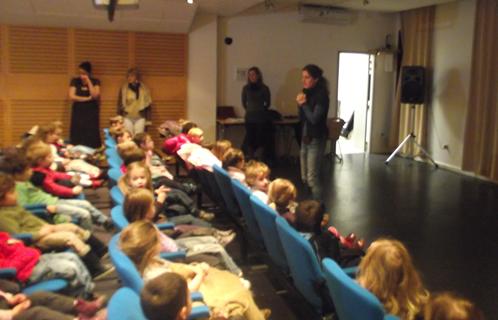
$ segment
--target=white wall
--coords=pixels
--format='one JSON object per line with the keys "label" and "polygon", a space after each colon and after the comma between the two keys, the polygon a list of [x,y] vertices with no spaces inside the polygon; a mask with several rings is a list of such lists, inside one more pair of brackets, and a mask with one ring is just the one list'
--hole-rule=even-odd
{"label": "white wall", "polygon": [[204,14],[197,14],[193,24],[189,33],[188,74],[187,111],[187,118],[195,122],[205,130],[205,141],[214,141],[216,132],[216,109],[217,77],[217,48],[218,20],[216,16]]}
{"label": "white wall", "polygon": [[[437,6],[436,10],[433,55],[433,63],[434,67],[433,80],[432,105],[429,111],[429,129],[428,133],[429,143],[429,151],[436,161],[453,168],[460,169],[462,165],[463,146],[465,123],[469,94],[475,9],[476,0],[463,0]],[[446,144],[449,149],[443,149]]]}
{"label": "white wall", "polygon": [[229,46],[224,44],[220,47],[218,100],[219,105],[234,105],[239,115],[243,115],[240,98],[241,89],[245,82],[234,80],[235,71],[237,67],[247,68],[254,65],[258,66],[262,70],[266,84],[270,87],[272,95],[272,103],[282,114],[297,114],[295,98],[301,87],[300,80],[301,68],[308,63],[314,63],[324,68],[325,76],[330,80],[331,98],[331,109],[328,115],[335,115],[337,90],[338,51],[366,52],[372,49],[383,47],[386,35],[391,34],[395,35],[395,14],[360,13],[357,20],[351,25],[338,25],[302,23],[296,10],[286,12],[249,14],[220,19],[220,43],[226,36],[233,37],[233,44]]}

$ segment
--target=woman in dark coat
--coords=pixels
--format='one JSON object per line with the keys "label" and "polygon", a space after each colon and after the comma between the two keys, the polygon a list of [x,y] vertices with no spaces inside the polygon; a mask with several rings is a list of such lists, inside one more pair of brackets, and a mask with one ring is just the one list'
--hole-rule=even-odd
{"label": "woman in dark coat", "polygon": [[315,65],[311,64],[305,66],[302,70],[302,74],[303,92],[299,93],[296,99],[299,107],[299,116],[302,128],[302,132],[300,156],[301,176],[303,182],[311,188],[312,195],[315,200],[322,200],[323,190],[320,173],[328,135],[327,120],[329,105],[329,97],[328,82],[323,76],[323,70]]}
{"label": "woman in dark coat", "polygon": [[91,77],[92,67],[90,62],[86,61],[79,64],[79,76],[72,79],[70,83],[69,93],[69,97],[72,102],[72,109],[70,135],[71,144],[76,145],[84,145],[94,148],[98,148],[101,144],[99,128],[99,110],[100,80]]}
{"label": "woman in dark coat", "polygon": [[245,110],[245,121],[246,135],[242,147],[245,155],[249,158],[253,158],[256,151],[259,147],[263,147],[263,160],[269,164],[273,161],[274,137],[274,131],[272,121],[268,112],[271,102],[271,96],[269,88],[263,82],[263,78],[260,70],[256,67],[251,67],[248,71],[248,76],[247,83],[243,88],[241,97],[243,106]]}

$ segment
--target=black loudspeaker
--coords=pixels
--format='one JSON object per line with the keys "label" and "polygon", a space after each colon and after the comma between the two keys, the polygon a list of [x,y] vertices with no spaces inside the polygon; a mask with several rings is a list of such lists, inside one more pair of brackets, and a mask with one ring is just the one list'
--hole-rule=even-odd
{"label": "black loudspeaker", "polygon": [[426,89],[425,80],[425,68],[421,66],[403,66],[401,72],[401,103],[414,104],[421,104],[425,102],[425,87]]}

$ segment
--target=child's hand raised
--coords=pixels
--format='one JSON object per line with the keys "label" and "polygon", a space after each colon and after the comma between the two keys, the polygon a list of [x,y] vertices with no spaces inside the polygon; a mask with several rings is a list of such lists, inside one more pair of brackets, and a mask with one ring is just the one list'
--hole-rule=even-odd
{"label": "child's hand raised", "polygon": [[158,195],[162,194],[160,193],[164,193],[166,194],[171,191],[171,189],[166,187],[163,185],[153,191]]}

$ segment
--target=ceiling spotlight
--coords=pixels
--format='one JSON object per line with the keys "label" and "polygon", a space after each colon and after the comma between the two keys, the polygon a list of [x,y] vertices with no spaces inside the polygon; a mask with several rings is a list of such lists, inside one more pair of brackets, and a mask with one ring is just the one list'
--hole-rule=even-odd
{"label": "ceiling spotlight", "polygon": [[186,0],[187,4],[192,4],[195,2],[192,0]]}

